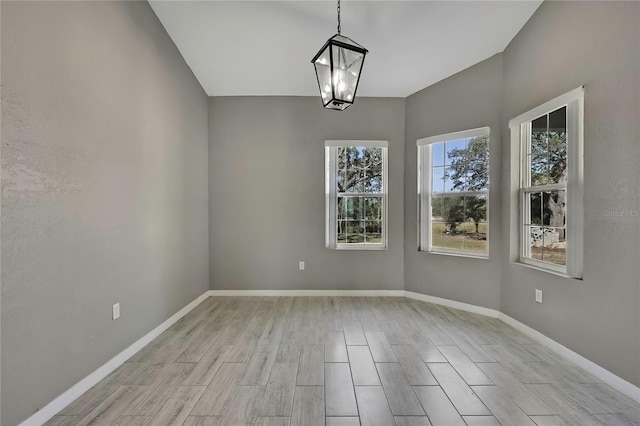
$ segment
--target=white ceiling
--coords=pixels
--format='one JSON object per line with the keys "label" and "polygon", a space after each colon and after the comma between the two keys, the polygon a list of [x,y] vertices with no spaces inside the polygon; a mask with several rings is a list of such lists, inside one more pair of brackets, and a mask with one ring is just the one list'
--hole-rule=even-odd
{"label": "white ceiling", "polygon": [[[329,37],[336,33],[336,1],[179,1],[149,0],[153,9],[207,93],[212,96],[249,95],[283,95],[318,96],[317,83],[311,59]],[[369,49],[358,91],[358,96],[405,97],[423,88],[431,85],[502,51],[543,1],[348,1],[342,0],[342,33]]]}

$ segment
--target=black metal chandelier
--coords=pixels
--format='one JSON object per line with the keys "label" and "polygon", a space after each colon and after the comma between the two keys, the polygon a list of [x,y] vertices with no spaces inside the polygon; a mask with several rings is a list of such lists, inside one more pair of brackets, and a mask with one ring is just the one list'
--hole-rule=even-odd
{"label": "black metal chandelier", "polygon": [[355,97],[365,57],[368,52],[365,48],[347,37],[341,35],[340,6],[340,0],[337,0],[338,27],[338,33],[329,39],[314,57],[311,62],[314,64],[323,105],[326,109],[344,110],[353,104]]}

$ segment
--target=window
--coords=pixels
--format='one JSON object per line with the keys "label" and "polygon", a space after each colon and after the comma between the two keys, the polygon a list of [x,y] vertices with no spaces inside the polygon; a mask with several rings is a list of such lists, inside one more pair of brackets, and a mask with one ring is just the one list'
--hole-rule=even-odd
{"label": "window", "polygon": [[519,187],[517,193],[519,209],[519,262],[578,278],[582,276],[583,190],[582,116],[583,112],[583,89],[579,88],[511,120],[512,146],[519,147],[518,163],[512,167],[519,171]]}
{"label": "window", "polygon": [[418,140],[419,243],[419,249],[423,251],[469,255],[483,257],[488,257],[488,233],[489,146],[489,127],[436,136]]}
{"label": "window", "polygon": [[387,141],[325,141],[325,146],[326,244],[327,248],[348,249],[386,249],[387,235]]}

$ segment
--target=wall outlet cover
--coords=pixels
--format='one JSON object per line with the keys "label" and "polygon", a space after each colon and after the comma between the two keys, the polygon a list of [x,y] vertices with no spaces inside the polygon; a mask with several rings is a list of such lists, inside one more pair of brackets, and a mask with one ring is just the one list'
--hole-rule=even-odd
{"label": "wall outlet cover", "polygon": [[119,302],[112,306],[112,320],[115,320],[119,318],[120,316],[120,306]]}
{"label": "wall outlet cover", "polygon": [[537,303],[543,303],[542,298],[542,291],[537,289],[535,291],[535,299]]}

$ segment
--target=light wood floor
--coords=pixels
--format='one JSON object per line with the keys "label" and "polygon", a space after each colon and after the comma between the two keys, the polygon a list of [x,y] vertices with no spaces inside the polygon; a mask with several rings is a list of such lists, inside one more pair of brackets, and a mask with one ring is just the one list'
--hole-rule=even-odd
{"label": "light wood floor", "polygon": [[53,425],[248,425],[343,426],[360,425],[401,426],[438,425],[639,425],[640,405],[498,320],[404,298],[298,297],[211,297],[93,388],[48,422]]}

